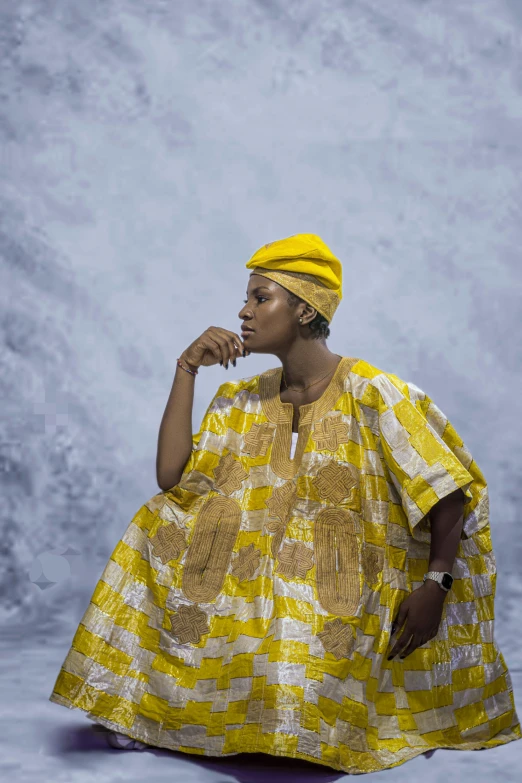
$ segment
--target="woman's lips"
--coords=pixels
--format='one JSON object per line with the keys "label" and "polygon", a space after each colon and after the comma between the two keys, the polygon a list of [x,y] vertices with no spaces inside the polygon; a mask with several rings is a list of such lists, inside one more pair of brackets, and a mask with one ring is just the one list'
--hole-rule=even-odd
{"label": "woman's lips", "polygon": [[241,332],[243,336],[247,336],[252,333],[253,333],[253,330],[243,330],[243,328]]}

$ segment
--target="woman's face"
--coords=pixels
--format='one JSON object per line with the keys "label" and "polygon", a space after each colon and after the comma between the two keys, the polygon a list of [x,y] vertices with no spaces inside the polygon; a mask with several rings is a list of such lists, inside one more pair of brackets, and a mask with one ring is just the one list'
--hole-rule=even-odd
{"label": "woman's face", "polygon": [[248,284],[244,306],[240,311],[238,315],[244,325],[254,331],[242,331],[241,335],[245,342],[246,347],[253,353],[273,353],[275,349],[283,347],[298,333],[299,325],[299,316],[304,306],[292,308],[287,301],[287,290],[274,281],[260,275],[252,274],[248,279]]}

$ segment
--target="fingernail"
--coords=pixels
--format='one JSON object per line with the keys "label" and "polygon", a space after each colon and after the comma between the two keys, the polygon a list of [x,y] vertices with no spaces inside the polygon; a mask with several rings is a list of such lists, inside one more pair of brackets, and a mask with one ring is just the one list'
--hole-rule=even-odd
{"label": "fingernail", "polygon": [[225,367],[228,371],[229,366],[228,368],[228,362]]}
{"label": "fingernail", "polygon": [[222,359],[219,363],[221,366],[223,363]]}
{"label": "fingernail", "polygon": [[236,360],[235,358],[232,362],[233,366],[236,367]]}
{"label": "fingernail", "polygon": [[246,352],[244,348],[242,354],[244,358],[246,356]]}

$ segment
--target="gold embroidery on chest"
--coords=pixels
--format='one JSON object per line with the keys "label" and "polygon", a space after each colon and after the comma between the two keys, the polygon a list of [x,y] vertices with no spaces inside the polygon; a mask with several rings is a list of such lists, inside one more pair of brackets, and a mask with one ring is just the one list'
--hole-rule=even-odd
{"label": "gold embroidery on chest", "polygon": [[353,366],[360,360],[356,358],[342,357],[328,387],[316,401],[299,406],[299,423],[297,444],[294,457],[290,459],[290,451],[292,440],[292,423],[294,416],[294,407],[291,402],[281,402],[280,393],[282,374],[282,367],[274,368],[266,371],[259,376],[258,384],[261,407],[268,421],[276,426],[276,430],[270,454],[270,467],[277,476],[286,479],[293,479],[300,469],[313,425],[327,415],[332,409],[345,390],[346,378]]}
{"label": "gold embroidery on chest", "polygon": [[267,422],[261,423],[253,423],[250,429],[244,439],[244,452],[250,454],[251,457],[265,456],[269,447],[273,440],[275,429],[274,425]]}
{"label": "gold embroidery on chest", "polygon": [[318,450],[327,450],[336,451],[340,444],[349,442],[348,429],[348,423],[341,420],[341,411],[328,416],[320,421],[316,422],[313,433],[313,437]]}
{"label": "gold embroidery on chest", "polygon": [[355,640],[355,635],[354,630],[350,624],[344,624],[340,618],[336,618],[333,620],[325,623],[323,631],[316,634],[321,640],[326,651],[332,653],[337,660],[349,656],[353,649]]}
{"label": "gold embroidery on chest", "polygon": [[300,423],[297,442],[293,458],[290,457],[290,451],[292,440],[292,418],[285,421],[282,421],[278,424],[273,441],[270,459],[270,465],[274,473],[281,478],[290,479],[294,478],[298,471],[302,460],[307,443],[311,427],[309,423]]}
{"label": "gold embroidery on chest", "polygon": [[178,558],[187,547],[185,531],[179,528],[174,522],[160,528],[155,536],[151,538],[153,554],[161,560],[164,565],[170,561]]}
{"label": "gold embroidery on chest", "polygon": [[297,495],[297,487],[292,481],[288,481],[281,486],[274,489],[270,498],[264,502],[269,509],[269,516],[279,517],[282,522],[286,523],[287,518],[295,503]]}
{"label": "gold embroidery on chest", "polygon": [[314,527],[314,548],[316,567],[316,580],[318,599],[325,610],[336,615],[350,616],[356,614],[361,594],[359,570],[359,550],[355,512],[340,508],[327,508],[320,511],[315,520]]}
{"label": "gold embroidery on chest", "polygon": [[384,562],[384,551],[382,547],[365,543],[363,547],[362,556],[363,571],[366,581],[371,584],[376,583],[379,573],[382,571]]}
{"label": "gold embroidery on chest", "polygon": [[222,589],[241,522],[241,508],[236,500],[218,495],[210,498],[203,504],[196,519],[194,530],[183,568],[182,579],[182,590],[187,598],[195,602],[206,602],[213,601]]}
{"label": "gold embroidery on chest", "polygon": [[286,542],[278,558],[278,572],[282,575],[291,579],[297,577],[305,579],[307,573],[313,566],[313,554],[311,549],[302,542]]}
{"label": "gold embroidery on chest", "polygon": [[207,615],[196,605],[189,606],[185,605],[181,605],[176,613],[170,615],[171,625],[171,629],[175,637],[177,637],[181,644],[192,643],[199,643],[201,636],[209,633],[210,631],[207,620]]}
{"label": "gold embroidery on chest", "polygon": [[214,475],[215,479],[214,484],[215,488],[228,495],[241,488],[242,482],[248,475],[239,462],[235,460],[231,452],[228,452],[226,456],[222,456],[218,464],[214,469]]}
{"label": "gold embroidery on chest", "polygon": [[250,545],[242,547],[239,551],[234,561],[231,571],[232,575],[236,576],[240,582],[253,576],[260,564],[261,552],[259,549],[255,549],[253,542]]}
{"label": "gold embroidery on chest", "polygon": [[313,483],[321,497],[336,505],[349,496],[352,490],[357,484],[356,472],[354,468],[339,464],[335,460],[331,460],[318,471]]}
{"label": "gold embroidery on chest", "polygon": [[269,517],[277,517],[277,519],[270,520],[265,525],[266,530],[274,533],[271,542],[271,552],[273,559],[277,558],[280,547],[286,528],[288,517],[293,509],[297,496],[297,489],[295,485],[291,480],[281,486],[274,489],[270,498],[265,500],[265,504],[269,509]]}

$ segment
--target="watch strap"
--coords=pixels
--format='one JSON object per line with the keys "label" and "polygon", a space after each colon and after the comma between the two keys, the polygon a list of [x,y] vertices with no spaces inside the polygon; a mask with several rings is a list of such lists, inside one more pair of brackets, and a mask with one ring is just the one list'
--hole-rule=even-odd
{"label": "watch strap", "polygon": [[443,577],[447,574],[451,578],[451,582],[453,582],[453,576],[448,572],[428,571],[423,578],[424,583],[428,578],[438,582],[440,587],[447,592],[450,588],[444,587],[442,583]]}

